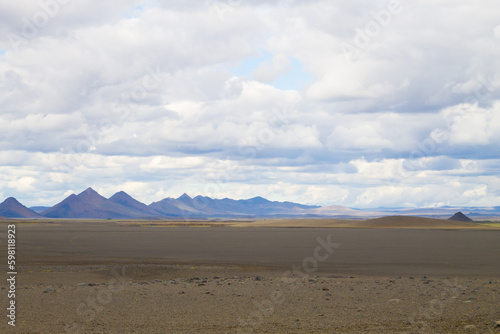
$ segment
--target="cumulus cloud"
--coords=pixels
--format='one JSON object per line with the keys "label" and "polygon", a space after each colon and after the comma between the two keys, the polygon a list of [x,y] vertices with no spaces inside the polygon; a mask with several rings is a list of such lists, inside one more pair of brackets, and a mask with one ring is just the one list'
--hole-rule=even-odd
{"label": "cumulus cloud", "polygon": [[476,105],[468,105],[466,109],[462,109],[456,110],[457,108],[445,111],[448,117],[453,116],[452,122],[449,128],[449,138],[450,144],[480,145],[497,144],[500,138],[500,103],[498,102],[489,108],[481,108]]}
{"label": "cumulus cloud", "polygon": [[265,61],[262,63],[254,70],[253,75],[256,80],[264,82],[270,82],[278,78],[282,74],[290,70],[292,63],[291,59],[285,54],[278,54],[273,57],[272,61]]}
{"label": "cumulus cloud", "polygon": [[[306,2],[284,1],[221,2],[169,1],[159,3],[139,0],[69,2],[56,0],[42,1],[3,2],[0,7],[0,187],[4,196],[12,194],[28,204],[52,205],[72,191],[78,192],[91,185],[108,196],[122,188],[146,203],[183,193],[240,198],[258,196],[323,205],[338,204],[363,207],[415,205],[460,204],[496,205],[500,196],[497,159],[499,155],[500,57],[498,11],[494,0],[479,3],[439,1],[414,3],[387,1],[334,3],[321,0]],[[307,84],[295,84],[294,73],[298,65],[309,77]],[[291,76],[288,90],[281,89],[275,81]],[[245,66],[246,75],[235,74],[233,68]],[[248,61],[265,54],[256,62]]]}

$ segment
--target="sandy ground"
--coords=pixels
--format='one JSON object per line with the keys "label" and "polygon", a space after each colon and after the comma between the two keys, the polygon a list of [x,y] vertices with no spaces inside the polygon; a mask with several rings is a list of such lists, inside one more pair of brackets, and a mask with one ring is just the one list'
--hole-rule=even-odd
{"label": "sandy ground", "polygon": [[[500,333],[493,323],[500,320],[499,294],[500,288],[500,231],[468,229],[465,225],[457,229],[339,228],[284,228],[257,227],[243,228],[226,227],[234,222],[221,222],[218,229],[180,226],[159,226],[155,223],[73,222],[67,224],[59,223],[17,224],[19,265],[16,280],[16,328],[8,326],[6,316],[0,325],[0,333]],[[330,255],[325,247],[318,249],[318,237],[328,241],[328,235],[337,244]],[[9,286],[5,280],[0,284],[2,305],[6,311]],[[5,232],[1,230],[1,260],[5,261]]]}

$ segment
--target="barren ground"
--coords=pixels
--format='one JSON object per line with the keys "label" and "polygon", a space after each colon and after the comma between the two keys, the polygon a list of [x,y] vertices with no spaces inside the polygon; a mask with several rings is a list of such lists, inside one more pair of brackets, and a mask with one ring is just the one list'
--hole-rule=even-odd
{"label": "barren ground", "polygon": [[[494,321],[500,320],[499,296],[500,284],[500,231],[484,227],[454,226],[422,221],[420,226],[399,228],[397,224],[416,224],[415,220],[390,220],[372,222],[372,228],[366,228],[367,222],[351,222],[353,228],[345,228],[346,221],[317,220],[313,229],[310,221],[214,222],[209,229],[206,222],[93,222],[72,221],[17,223],[18,271],[16,285],[16,328],[8,327],[5,315],[0,327],[0,333],[453,333],[500,333],[500,328],[494,328]],[[6,254],[5,239],[6,227],[2,227],[0,249],[3,262]],[[7,281],[0,284],[4,302],[8,291]]]}

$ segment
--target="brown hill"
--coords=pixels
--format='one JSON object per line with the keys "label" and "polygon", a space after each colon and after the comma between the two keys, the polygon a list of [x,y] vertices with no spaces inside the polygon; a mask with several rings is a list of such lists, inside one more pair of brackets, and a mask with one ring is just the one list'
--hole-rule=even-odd
{"label": "brown hill", "polygon": [[438,219],[417,217],[413,216],[387,216],[354,223],[353,225],[358,227],[385,228],[391,228],[389,227],[398,228],[445,228],[468,227],[477,227],[477,225],[471,223]]}
{"label": "brown hill", "polygon": [[427,218],[411,216],[388,216],[379,218],[364,220],[332,219],[281,219],[239,222],[234,222],[232,226],[251,227],[312,227],[335,228],[422,228],[426,229],[439,228],[482,228],[483,226],[473,223],[462,222],[439,219]]}

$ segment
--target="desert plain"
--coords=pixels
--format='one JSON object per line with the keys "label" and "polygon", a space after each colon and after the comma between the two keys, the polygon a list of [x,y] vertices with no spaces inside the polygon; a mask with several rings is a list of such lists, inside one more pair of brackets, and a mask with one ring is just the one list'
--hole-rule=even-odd
{"label": "desert plain", "polygon": [[500,229],[497,224],[466,223],[411,217],[386,217],[370,220],[305,219],[246,221],[177,221],[7,220],[2,223],[0,233],[2,261],[7,262],[6,232],[8,224],[16,224],[17,275],[16,280],[16,327],[8,326],[6,314],[8,285],[6,279],[0,284],[5,316],[0,326],[0,333],[500,333],[500,305]]}

